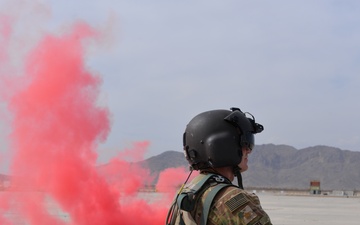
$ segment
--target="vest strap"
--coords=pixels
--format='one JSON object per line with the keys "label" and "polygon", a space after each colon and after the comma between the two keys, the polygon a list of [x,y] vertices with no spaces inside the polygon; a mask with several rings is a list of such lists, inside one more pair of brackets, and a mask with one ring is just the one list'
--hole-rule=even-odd
{"label": "vest strap", "polygon": [[208,216],[212,203],[213,200],[219,191],[223,188],[228,186],[232,186],[230,184],[220,183],[219,183],[210,191],[206,197],[205,202],[204,200],[203,212],[200,219],[200,225],[207,225]]}

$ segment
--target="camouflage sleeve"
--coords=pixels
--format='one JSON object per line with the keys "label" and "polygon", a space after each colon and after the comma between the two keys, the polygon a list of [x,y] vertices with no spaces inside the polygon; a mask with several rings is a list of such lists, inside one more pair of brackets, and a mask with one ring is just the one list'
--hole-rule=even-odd
{"label": "camouflage sleeve", "polygon": [[228,187],[221,191],[216,197],[213,202],[213,204],[209,214],[208,221],[208,225],[270,225],[272,224],[269,217],[266,213],[262,208],[260,204],[259,198],[254,194],[250,194],[243,190],[232,186],[233,187]]}

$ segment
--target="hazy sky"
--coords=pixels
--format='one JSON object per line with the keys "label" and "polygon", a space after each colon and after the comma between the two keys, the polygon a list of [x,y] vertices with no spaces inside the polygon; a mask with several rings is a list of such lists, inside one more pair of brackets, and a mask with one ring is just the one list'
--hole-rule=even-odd
{"label": "hazy sky", "polygon": [[[48,20],[40,22],[43,30],[56,32],[80,19],[94,26],[109,29],[107,44],[87,59],[89,68],[102,76],[101,99],[110,109],[112,116],[112,130],[106,142],[101,146],[100,159],[105,160],[137,141],[149,140],[151,144],[147,156],[158,154],[166,150],[182,150],[182,134],[188,121],[199,112],[214,109],[228,109],[235,106],[252,113],[265,128],[263,133],[256,135],[256,144],[274,143],[291,145],[299,149],[316,145],[326,145],[354,151],[360,151],[360,105],[357,98],[360,94],[360,1],[302,0],[262,1],[258,0],[236,1],[204,0],[200,1],[138,0],[133,1],[111,0],[92,1],[86,0],[53,0],[19,5],[19,12],[30,12],[20,7],[39,7],[46,11]],[[2,5],[10,2],[1,0]]]}

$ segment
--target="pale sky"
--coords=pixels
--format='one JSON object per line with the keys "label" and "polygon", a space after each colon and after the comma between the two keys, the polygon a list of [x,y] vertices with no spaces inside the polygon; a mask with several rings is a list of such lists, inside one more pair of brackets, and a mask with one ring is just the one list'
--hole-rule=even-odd
{"label": "pale sky", "polygon": [[[111,0],[92,1],[86,0],[44,0],[37,3],[19,4],[16,9],[18,13],[32,12],[29,8],[36,6],[38,10],[46,11],[46,21],[38,21],[34,30],[56,32],[80,19],[95,27],[108,29],[109,36],[106,44],[88,56],[88,64],[90,69],[102,77],[101,98],[112,114],[112,129],[108,138],[99,151],[101,161],[105,161],[136,141],[150,140],[151,144],[146,156],[156,155],[168,150],[182,151],[182,134],[188,121],[198,113],[214,109],[228,109],[235,106],[252,113],[258,122],[264,125],[265,129],[263,133],[256,135],[256,144],[287,144],[299,149],[317,145],[325,145],[360,152],[360,106],[357,99],[360,94],[360,5],[359,1],[302,0],[262,1],[258,0],[244,1],[225,1],[213,0],[191,1],[139,0],[133,1]],[[10,1],[1,0],[1,6],[9,7]]]}

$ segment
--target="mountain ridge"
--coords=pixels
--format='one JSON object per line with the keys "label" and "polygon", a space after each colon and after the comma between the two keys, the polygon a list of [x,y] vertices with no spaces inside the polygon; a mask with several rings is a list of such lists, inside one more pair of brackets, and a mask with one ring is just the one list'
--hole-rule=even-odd
{"label": "mountain ridge", "polygon": [[[310,185],[310,181],[315,180],[320,181],[322,190],[356,190],[360,191],[360,152],[351,151],[323,145],[319,145],[300,149],[287,145],[264,144],[262,145],[256,145],[249,156],[249,170],[242,174],[244,186],[256,188],[297,189],[309,189]],[[182,167],[189,168],[188,163],[185,158],[183,152],[169,150],[141,161],[131,163],[148,170],[150,177],[154,178],[152,185],[156,184],[160,173],[166,169]],[[120,174],[116,172],[116,165],[109,163],[97,166],[98,172],[109,180],[114,180],[121,179]],[[6,181],[10,180],[11,176],[0,174],[0,180],[4,187]],[[108,171],[112,171],[109,175]]]}
{"label": "mountain ridge", "polygon": [[[244,185],[251,187],[308,189],[311,180],[316,180],[320,181],[322,189],[331,190],[360,190],[360,152],[356,152],[323,145],[314,146],[301,149],[297,149],[288,145],[262,144],[264,145],[256,145],[249,157],[249,170],[242,174]],[[155,156],[151,157],[139,163],[149,168],[151,174],[157,177],[161,171],[171,167],[179,167],[181,166],[188,167],[188,164],[182,152],[176,151],[167,151]]]}

